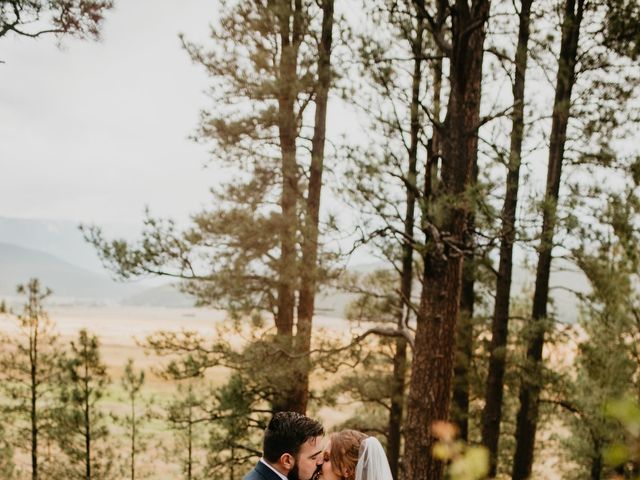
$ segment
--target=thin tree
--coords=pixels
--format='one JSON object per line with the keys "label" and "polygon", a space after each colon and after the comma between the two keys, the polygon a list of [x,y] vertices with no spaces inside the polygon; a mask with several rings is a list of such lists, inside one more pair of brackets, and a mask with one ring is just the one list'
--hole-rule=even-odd
{"label": "thin tree", "polygon": [[513,464],[512,476],[514,480],[524,480],[530,477],[532,468],[538,416],[543,347],[548,318],[547,307],[549,299],[549,284],[557,208],[568,123],[570,115],[571,96],[576,77],[575,73],[581,24],[585,6],[585,0],[567,0],[564,4],[564,14],[553,110],[545,197],[543,207],[543,223],[541,235],[533,301],[530,336],[527,341],[525,366],[519,393],[520,406],[517,417],[516,434],[516,449]]}
{"label": "thin tree", "polygon": [[513,248],[515,240],[517,207],[524,127],[525,81],[526,77],[532,0],[522,0],[519,13],[518,39],[514,64],[515,70],[512,88],[514,106],[511,115],[512,128],[511,132],[506,189],[501,215],[500,249],[498,270],[496,281],[494,310],[491,328],[491,342],[489,348],[489,363],[485,391],[485,404],[482,414],[482,443],[488,448],[490,455],[490,476],[496,476],[504,384],[509,317],[513,264]]}
{"label": "thin tree", "polygon": [[320,270],[318,262],[320,223],[320,207],[324,167],[328,102],[332,76],[331,55],[333,40],[334,8],[334,0],[321,0],[319,3],[322,10],[322,23],[318,48],[317,89],[315,100],[315,114],[308,189],[304,204],[305,208],[300,279],[300,288],[297,312],[297,327],[296,340],[298,351],[302,356],[301,367],[298,372],[300,387],[296,393],[299,397],[292,402],[298,405],[300,411],[306,411],[309,397],[309,374],[311,370],[311,360],[309,354],[311,348],[312,330],[312,323],[315,307],[315,299]]}
{"label": "thin tree", "polygon": [[199,454],[201,450],[199,446],[202,423],[200,406],[202,401],[194,387],[193,382],[189,381],[186,386],[178,384],[178,392],[167,408],[167,415],[166,420],[170,428],[174,433],[175,447],[171,451],[172,457],[177,453],[180,460],[180,465],[184,480],[190,480],[199,477],[200,465]]}
{"label": "thin tree", "polygon": [[11,403],[5,406],[17,425],[29,425],[25,428],[30,434],[19,433],[16,439],[29,438],[29,445],[16,445],[16,447],[28,449],[30,456],[31,478],[35,480],[39,479],[40,465],[42,460],[39,448],[40,438],[51,434],[51,423],[54,406],[55,391],[60,377],[59,363],[63,353],[58,344],[58,337],[53,323],[49,318],[43,304],[52,292],[48,289],[42,289],[37,279],[32,279],[25,285],[19,285],[16,292],[27,297],[21,313],[17,315],[18,331],[15,335],[2,337],[3,354],[0,358],[0,389]]}
{"label": "thin tree", "polygon": [[136,461],[138,454],[144,451],[145,445],[141,432],[141,428],[149,418],[148,412],[144,410],[144,404],[141,405],[141,392],[145,382],[145,370],[135,371],[133,360],[129,359],[126,364],[124,374],[121,380],[122,387],[127,396],[127,400],[129,408],[129,413],[123,418],[123,422],[128,431],[127,433],[129,441],[129,471],[131,480],[135,480],[136,476]]}
{"label": "thin tree", "polygon": [[66,375],[62,383],[61,405],[57,420],[58,425],[57,440],[69,461],[64,470],[66,478],[84,478],[85,480],[110,478],[113,462],[113,454],[106,442],[109,432],[104,413],[100,408],[99,403],[105,394],[109,381],[105,366],[101,359],[99,339],[83,329],[79,332],[77,340],[71,342],[68,357],[64,363]]}

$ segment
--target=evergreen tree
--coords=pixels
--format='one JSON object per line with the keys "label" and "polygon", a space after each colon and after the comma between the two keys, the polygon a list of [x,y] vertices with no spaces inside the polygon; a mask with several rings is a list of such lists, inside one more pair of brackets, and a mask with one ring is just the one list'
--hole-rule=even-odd
{"label": "evergreen tree", "polygon": [[178,461],[182,477],[186,480],[204,479],[204,470],[205,458],[203,446],[204,427],[203,422],[206,418],[202,413],[201,407],[203,403],[202,395],[197,391],[193,381],[189,381],[186,385],[178,383],[178,391],[168,406],[166,420],[169,427],[174,433],[174,443],[171,449],[167,452],[172,462]]}
{"label": "evergreen tree", "polygon": [[30,475],[33,480],[41,477],[43,455],[39,448],[43,440],[52,434],[52,420],[55,407],[55,397],[61,374],[60,361],[62,354],[53,322],[49,318],[43,304],[51,294],[50,289],[42,289],[37,279],[31,279],[28,284],[18,286],[17,290],[19,294],[26,296],[26,301],[17,317],[18,330],[16,334],[2,336],[2,354],[0,358],[0,390],[6,400],[2,408],[12,420],[13,428],[17,429],[14,435],[16,449],[28,452],[30,457]]}
{"label": "evergreen tree", "polygon": [[[309,396],[308,364],[316,288],[323,280],[328,256],[322,254],[320,240],[320,212],[328,93],[331,82],[331,58],[333,31],[333,0],[318,2],[307,0],[262,1],[255,2],[225,2],[217,26],[211,31],[212,47],[206,48],[184,40],[184,45],[194,62],[204,67],[211,76],[214,107],[203,112],[196,140],[212,144],[215,157],[236,178],[215,190],[214,207],[194,216],[194,225],[184,233],[176,232],[173,224],[149,219],[140,245],[130,245],[122,241],[106,241],[98,228],[85,230],[86,236],[97,248],[106,263],[122,277],[149,274],[172,276],[184,280],[183,287],[197,298],[198,304],[218,306],[227,310],[236,318],[257,315],[271,315],[277,334],[273,339],[276,348],[283,352],[275,369],[292,371],[297,380],[280,384],[270,395],[274,410],[306,411]],[[301,361],[292,364],[286,357],[294,353]],[[316,105],[313,118],[308,105]]]}
{"label": "evergreen tree", "polygon": [[425,270],[421,272],[422,288],[416,326],[415,343],[405,425],[405,435],[413,440],[406,445],[405,453],[406,475],[410,478],[439,480],[443,475],[443,463],[424,453],[430,452],[436,440],[427,427],[432,422],[449,418],[455,348],[456,325],[458,320],[462,282],[462,260],[469,247],[468,221],[472,208],[466,196],[473,182],[477,156],[477,131],[481,124],[480,107],[485,30],[489,14],[490,1],[478,0],[470,3],[465,1],[443,2],[439,9],[451,15],[450,42],[444,37],[446,23],[438,25],[433,14],[428,11],[423,2],[418,2],[421,13],[428,21],[433,38],[450,61],[449,85],[450,89],[445,120],[434,125],[438,132],[435,152],[432,143],[427,162],[442,158],[438,187],[427,181],[421,206],[423,235],[427,238],[421,251]]}
{"label": "evergreen tree", "polygon": [[3,413],[0,418],[3,422],[0,422],[0,476],[7,480],[11,480],[15,478],[14,450],[12,446],[7,428],[10,425],[9,420],[9,416]]}
{"label": "evergreen tree", "polygon": [[57,440],[68,461],[62,468],[61,475],[71,479],[99,480],[113,478],[114,454],[108,442],[109,434],[106,414],[100,407],[100,402],[103,398],[110,381],[104,364],[101,359],[99,339],[83,329],[79,332],[77,340],[71,342],[68,357],[64,362],[65,375],[62,382],[61,404],[57,416]]}
{"label": "evergreen tree", "polygon": [[489,369],[486,377],[485,404],[482,415],[482,442],[490,451],[490,476],[496,476],[500,430],[508,337],[512,278],[513,270],[513,251],[516,234],[516,220],[524,128],[525,84],[528,59],[532,0],[523,0],[520,7],[518,29],[518,38],[514,62],[515,71],[512,87],[514,107],[511,117],[512,124],[505,194],[501,214],[500,256],[496,280],[494,309],[491,330],[491,342],[489,354]]}
{"label": "evergreen tree", "polygon": [[[573,433],[567,441],[568,456],[576,464],[575,478],[588,478],[598,480],[615,473],[608,469],[605,460],[605,447],[610,444],[623,441],[623,428],[607,415],[606,405],[614,399],[636,396],[640,388],[640,360],[638,349],[640,342],[640,297],[638,293],[640,258],[637,253],[637,245],[640,240],[640,198],[635,180],[628,180],[623,191],[605,192],[601,186],[596,189],[603,205],[593,211],[594,223],[588,228],[579,225],[576,232],[582,243],[573,252],[573,258],[589,281],[592,290],[581,297],[583,308],[581,323],[584,333],[575,363],[576,371],[571,397],[567,401],[571,415],[568,421]],[[637,171],[637,162],[630,165],[631,172]]]}
{"label": "evergreen tree", "polygon": [[151,418],[150,412],[146,403],[142,395],[142,391],[145,381],[145,370],[135,371],[133,360],[129,359],[126,364],[124,374],[121,380],[121,385],[127,396],[127,402],[129,411],[120,419],[126,430],[129,448],[128,463],[128,475],[131,480],[135,480],[135,478],[144,478],[137,467],[138,456],[146,450],[147,444],[147,439],[142,429]]}

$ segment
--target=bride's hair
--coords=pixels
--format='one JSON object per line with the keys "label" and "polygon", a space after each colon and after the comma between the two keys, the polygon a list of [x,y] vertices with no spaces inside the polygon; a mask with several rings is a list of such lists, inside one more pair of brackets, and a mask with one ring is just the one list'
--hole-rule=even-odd
{"label": "bride's hair", "polygon": [[360,450],[361,444],[368,436],[361,432],[348,429],[332,434],[330,438],[331,442],[331,452],[329,458],[334,471],[347,480],[353,480],[355,477],[355,472]]}

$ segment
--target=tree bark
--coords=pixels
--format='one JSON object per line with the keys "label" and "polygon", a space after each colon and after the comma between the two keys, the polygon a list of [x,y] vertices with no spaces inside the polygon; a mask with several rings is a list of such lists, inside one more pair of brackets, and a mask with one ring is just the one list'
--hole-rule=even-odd
{"label": "tree bark", "polygon": [[492,337],[489,351],[490,357],[485,389],[485,406],[482,413],[482,443],[490,452],[490,476],[495,477],[497,470],[497,462],[501,420],[504,379],[506,364],[506,352],[508,336],[509,308],[512,278],[513,258],[513,244],[515,240],[515,229],[524,124],[524,98],[528,51],[529,29],[532,0],[522,0],[519,16],[519,26],[518,41],[515,59],[515,74],[513,88],[514,109],[512,115],[512,127],[508,170],[506,182],[506,190],[501,217],[502,222],[499,266],[496,281],[496,295],[492,325]]}
{"label": "tree bark", "polygon": [[316,107],[308,192],[306,202],[306,213],[303,237],[300,296],[298,308],[298,319],[296,341],[300,352],[304,354],[299,374],[299,388],[293,401],[297,411],[306,412],[309,394],[309,385],[310,359],[308,355],[311,347],[312,323],[314,312],[318,270],[318,253],[319,219],[324,161],[328,98],[331,81],[331,59],[334,0],[322,0],[323,17],[322,21],[321,40],[319,46],[318,73],[318,85],[315,103]]}
{"label": "tree bark", "polygon": [[[280,252],[278,276],[276,325],[279,347],[289,351],[293,346],[293,335],[296,283],[298,268],[298,261],[296,249],[296,234],[298,230],[297,204],[299,193],[296,139],[298,134],[295,109],[297,77],[298,49],[300,44],[301,0],[296,0],[293,6],[289,0],[274,1],[280,31],[281,51],[279,67],[278,124],[281,158],[282,189],[280,201],[281,214],[280,235]],[[274,411],[300,411],[296,381],[288,388],[280,387],[272,405]]]}
{"label": "tree bark", "polygon": [[[406,196],[406,210],[405,208],[401,268],[399,310],[397,323],[399,330],[405,330],[409,315],[412,289],[415,213],[417,178],[417,158],[420,130],[420,87],[422,79],[422,47],[424,31],[423,18],[418,14],[418,23],[415,36],[411,41],[414,60],[412,79],[412,90],[410,110],[410,141],[408,155],[408,164]],[[393,379],[388,431],[388,457],[392,475],[394,479],[398,479],[400,454],[402,439],[401,429],[404,409],[406,375],[407,365],[407,340],[403,337],[397,337],[393,363]]]}
{"label": "tree bark", "polygon": [[[281,46],[282,50],[279,64],[278,125],[281,155],[282,185],[280,204],[282,217],[280,229],[280,239],[281,249],[278,294],[278,308],[276,322],[278,334],[284,336],[291,336],[293,332],[295,299],[295,273],[297,269],[296,247],[298,183],[296,148],[297,129],[295,109],[298,50],[300,39],[296,37],[296,24],[301,13],[298,9],[299,0],[293,9],[290,1],[280,0],[277,4],[277,13],[280,29]],[[293,18],[293,35],[291,24]]]}
{"label": "tree bark", "polygon": [[31,325],[30,329],[32,333],[30,340],[30,347],[29,351],[30,359],[31,401],[30,409],[31,425],[31,452],[32,474],[32,480],[37,480],[38,476],[38,402],[38,346],[39,320],[37,310],[37,298],[35,292],[29,292],[29,313]]}
{"label": "tree bark", "polygon": [[439,480],[443,478],[443,464],[433,458],[431,450],[435,440],[430,431],[431,423],[438,420],[448,420],[449,416],[455,347],[456,322],[458,317],[462,277],[462,261],[464,253],[469,207],[466,203],[465,194],[472,180],[474,163],[469,154],[472,145],[476,142],[479,123],[480,87],[485,29],[490,4],[489,0],[475,0],[470,8],[465,0],[456,0],[452,21],[452,46],[450,54],[450,94],[447,113],[441,135],[442,145],[441,194],[436,204],[444,220],[436,226],[428,216],[423,221],[427,243],[423,251],[424,261],[423,283],[416,332],[405,433],[412,441],[407,443],[405,455],[406,477],[413,480]]}
{"label": "tree bark", "polygon": [[90,406],[89,401],[90,391],[88,383],[89,381],[88,362],[87,347],[86,342],[83,346],[84,378],[83,380],[84,384],[84,410],[85,436],[85,470],[86,480],[90,480],[92,475],[91,470],[91,425]]}
{"label": "tree bark", "polygon": [[[469,432],[469,407],[470,385],[469,379],[470,365],[473,353],[473,321],[475,297],[475,263],[473,258],[466,257],[463,263],[463,277],[461,290],[460,309],[456,337],[456,352],[454,368],[453,401],[452,417],[458,427],[460,439],[467,441]],[[470,219],[470,228],[473,224],[473,219]]]}
{"label": "tree bark", "polygon": [[520,408],[517,416],[516,437],[516,450],[514,458],[512,480],[524,480],[530,477],[532,469],[541,385],[542,357],[546,326],[550,271],[557,206],[568,123],[570,112],[571,93],[575,80],[575,70],[579,35],[585,0],[566,0],[560,53],[551,129],[548,171],[543,216],[543,224],[539,252],[532,312],[532,329],[527,345],[526,361],[519,394]]}

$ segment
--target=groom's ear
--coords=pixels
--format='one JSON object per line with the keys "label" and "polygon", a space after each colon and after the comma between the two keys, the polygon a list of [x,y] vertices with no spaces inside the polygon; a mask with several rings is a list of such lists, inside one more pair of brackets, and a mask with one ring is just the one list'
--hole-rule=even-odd
{"label": "groom's ear", "polygon": [[279,462],[286,470],[288,472],[293,469],[293,468],[295,464],[295,459],[292,455],[288,453],[285,453],[280,457]]}

